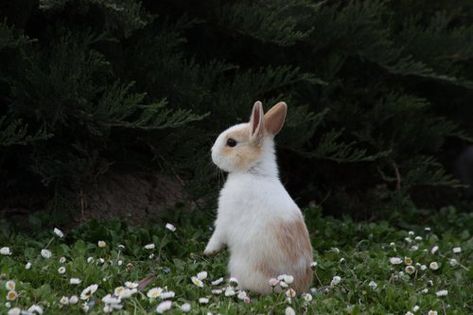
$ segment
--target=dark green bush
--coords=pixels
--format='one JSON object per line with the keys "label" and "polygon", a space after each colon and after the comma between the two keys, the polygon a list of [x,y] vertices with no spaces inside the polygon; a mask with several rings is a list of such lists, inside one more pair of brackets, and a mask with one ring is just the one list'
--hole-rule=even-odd
{"label": "dark green bush", "polygon": [[302,203],[313,200],[344,212],[370,208],[381,203],[436,202],[445,203],[458,183],[450,174],[453,159],[470,140],[473,91],[473,6],[470,1],[340,1],[293,0],[288,1],[201,1],[76,0],[21,0],[1,3],[0,53],[0,194],[13,205],[25,203],[25,196],[40,195],[40,205],[70,193],[77,193],[111,170],[157,170],[181,175],[195,198],[215,195],[217,178],[209,160],[208,150],[215,136],[225,127],[247,119],[254,100],[262,100],[267,107],[279,100],[285,100],[290,107],[287,125],[278,140],[282,176],[291,191]]}

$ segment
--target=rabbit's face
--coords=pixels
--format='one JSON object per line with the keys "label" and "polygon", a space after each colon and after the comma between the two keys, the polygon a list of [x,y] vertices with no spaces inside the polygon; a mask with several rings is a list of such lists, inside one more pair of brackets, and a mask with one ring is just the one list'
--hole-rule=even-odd
{"label": "rabbit's face", "polygon": [[264,144],[274,137],[280,130],[283,126],[287,110],[287,105],[282,102],[276,104],[265,116],[261,102],[257,101],[254,105],[250,119],[248,123],[239,124],[229,128],[219,135],[212,148],[212,160],[219,168],[227,172],[246,172],[256,165],[260,160],[264,158]]}
{"label": "rabbit's face", "polygon": [[262,151],[261,144],[251,140],[249,123],[244,123],[231,127],[219,135],[212,148],[212,160],[219,168],[227,172],[246,171],[256,164],[261,157]]}

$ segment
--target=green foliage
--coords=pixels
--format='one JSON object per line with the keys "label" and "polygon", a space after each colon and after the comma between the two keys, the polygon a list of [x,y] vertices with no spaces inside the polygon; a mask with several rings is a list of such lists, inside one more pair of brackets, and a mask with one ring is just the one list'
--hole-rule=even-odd
{"label": "green foliage", "polygon": [[[208,150],[217,134],[230,125],[247,120],[252,103],[261,99],[266,107],[283,99],[290,105],[286,127],[278,137],[283,180],[302,203],[310,201],[323,202],[326,195],[340,196],[346,192],[377,196],[379,202],[396,203],[397,196],[406,201],[420,188],[458,187],[459,183],[450,175],[453,160],[471,140],[470,105],[473,98],[473,28],[469,22],[473,9],[467,0],[453,5],[446,0],[431,6],[417,0],[389,1],[327,1],[305,0],[277,1],[201,1],[197,7],[193,1],[75,0],[25,0],[6,5],[0,26],[0,171],[2,176],[18,180],[0,187],[0,191],[30,191],[21,178],[29,178],[39,187],[47,183],[50,196],[81,191],[109,171],[160,170],[182,178],[195,198],[212,197],[216,195],[214,170],[208,161]],[[332,207],[349,208],[353,202],[349,199]],[[335,178],[345,173],[343,182]]]}
{"label": "green foliage", "polygon": [[[186,302],[192,304],[190,314],[204,314],[208,312],[226,314],[284,314],[286,307],[291,306],[297,313],[318,314],[405,314],[418,305],[418,314],[426,314],[431,310],[440,312],[446,307],[449,314],[465,314],[465,308],[472,303],[473,277],[472,269],[473,255],[473,240],[472,236],[473,214],[459,213],[450,206],[439,211],[425,213],[419,218],[419,211],[413,211],[399,220],[373,222],[355,222],[349,219],[336,219],[320,215],[321,209],[313,208],[304,210],[312,240],[314,260],[317,264],[311,290],[312,301],[299,295],[288,302],[284,291],[263,296],[248,292],[252,303],[245,303],[236,296],[211,293],[215,289],[225,289],[228,285],[228,254],[226,250],[213,257],[205,257],[201,254],[211,233],[208,227],[211,218],[190,219],[189,215],[180,218],[185,222],[177,223],[175,233],[165,229],[164,224],[148,224],[144,227],[133,227],[119,221],[99,222],[94,221],[64,232],[65,238],[58,238],[51,229],[33,228],[34,232],[18,230],[9,222],[0,221],[0,245],[9,247],[12,255],[0,256],[2,277],[0,281],[0,312],[6,313],[6,281],[14,280],[19,297],[9,305],[27,310],[32,304],[40,305],[46,314],[83,314],[83,302],[90,306],[89,314],[101,314],[104,306],[102,298],[127,282],[140,282],[139,292],[121,300],[123,310],[114,310],[116,314],[134,313],[154,315],[161,298],[149,298],[145,295],[152,288],[160,287],[175,294],[169,314],[181,314],[179,307]],[[97,283],[98,289],[88,299],[76,304],[61,305],[60,300],[63,296],[81,295],[82,289]],[[201,288],[193,284],[190,278],[205,270],[209,274]],[[48,259],[41,256],[41,250],[46,248],[51,251],[52,257]],[[77,285],[70,284],[70,278],[79,278],[82,282]],[[211,281],[221,278],[225,279],[220,285],[211,285]],[[206,305],[198,302],[203,296],[210,300]],[[395,265],[389,261],[396,256],[401,262]],[[440,290],[447,290],[447,296],[436,296]],[[434,261],[440,267],[435,270],[429,266]],[[337,285],[332,281],[335,276],[341,277]],[[105,241],[105,247],[98,247],[98,241]],[[154,243],[154,248],[144,247]],[[64,273],[59,272],[60,267],[64,267]],[[439,250],[431,252],[436,245]],[[30,269],[24,267],[29,261]],[[461,252],[453,251],[458,246]]]}

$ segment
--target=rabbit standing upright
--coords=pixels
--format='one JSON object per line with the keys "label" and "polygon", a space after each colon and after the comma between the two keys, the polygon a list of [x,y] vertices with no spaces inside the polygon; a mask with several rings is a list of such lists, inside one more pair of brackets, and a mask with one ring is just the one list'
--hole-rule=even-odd
{"label": "rabbit standing upright", "polygon": [[299,293],[307,291],[312,281],[311,265],[313,257],[311,244],[302,213],[283,186],[279,179],[274,146],[274,137],[281,129],[284,123],[288,106],[283,102],[276,104],[264,115],[262,104],[258,101],[254,105],[249,123],[243,123],[231,127],[219,135],[212,148],[212,160],[221,169],[229,173],[226,183],[220,193],[215,229],[203,254],[212,255],[228,245],[230,253],[229,269],[231,276],[238,280],[240,288],[264,294],[272,291],[269,280],[283,274],[294,276],[293,288]]}

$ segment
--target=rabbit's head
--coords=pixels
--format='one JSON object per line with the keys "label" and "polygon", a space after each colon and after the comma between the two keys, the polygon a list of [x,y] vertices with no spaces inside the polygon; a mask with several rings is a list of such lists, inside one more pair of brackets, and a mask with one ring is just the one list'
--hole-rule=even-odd
{"label": "rabbit's head", "polygon": [[275,105],[264,115],[261,101],[257,101],[254,105],[249,122],[236,125],[229,128],[220,134],[216,140],[212,148],[212,160],[219,168],[227,172],[247,172],[262,162],[268,159],[274,159],[274,147],[273,138],[281,129],[284,123],[287,111],[287,106],[285,102],[280,102]]}

